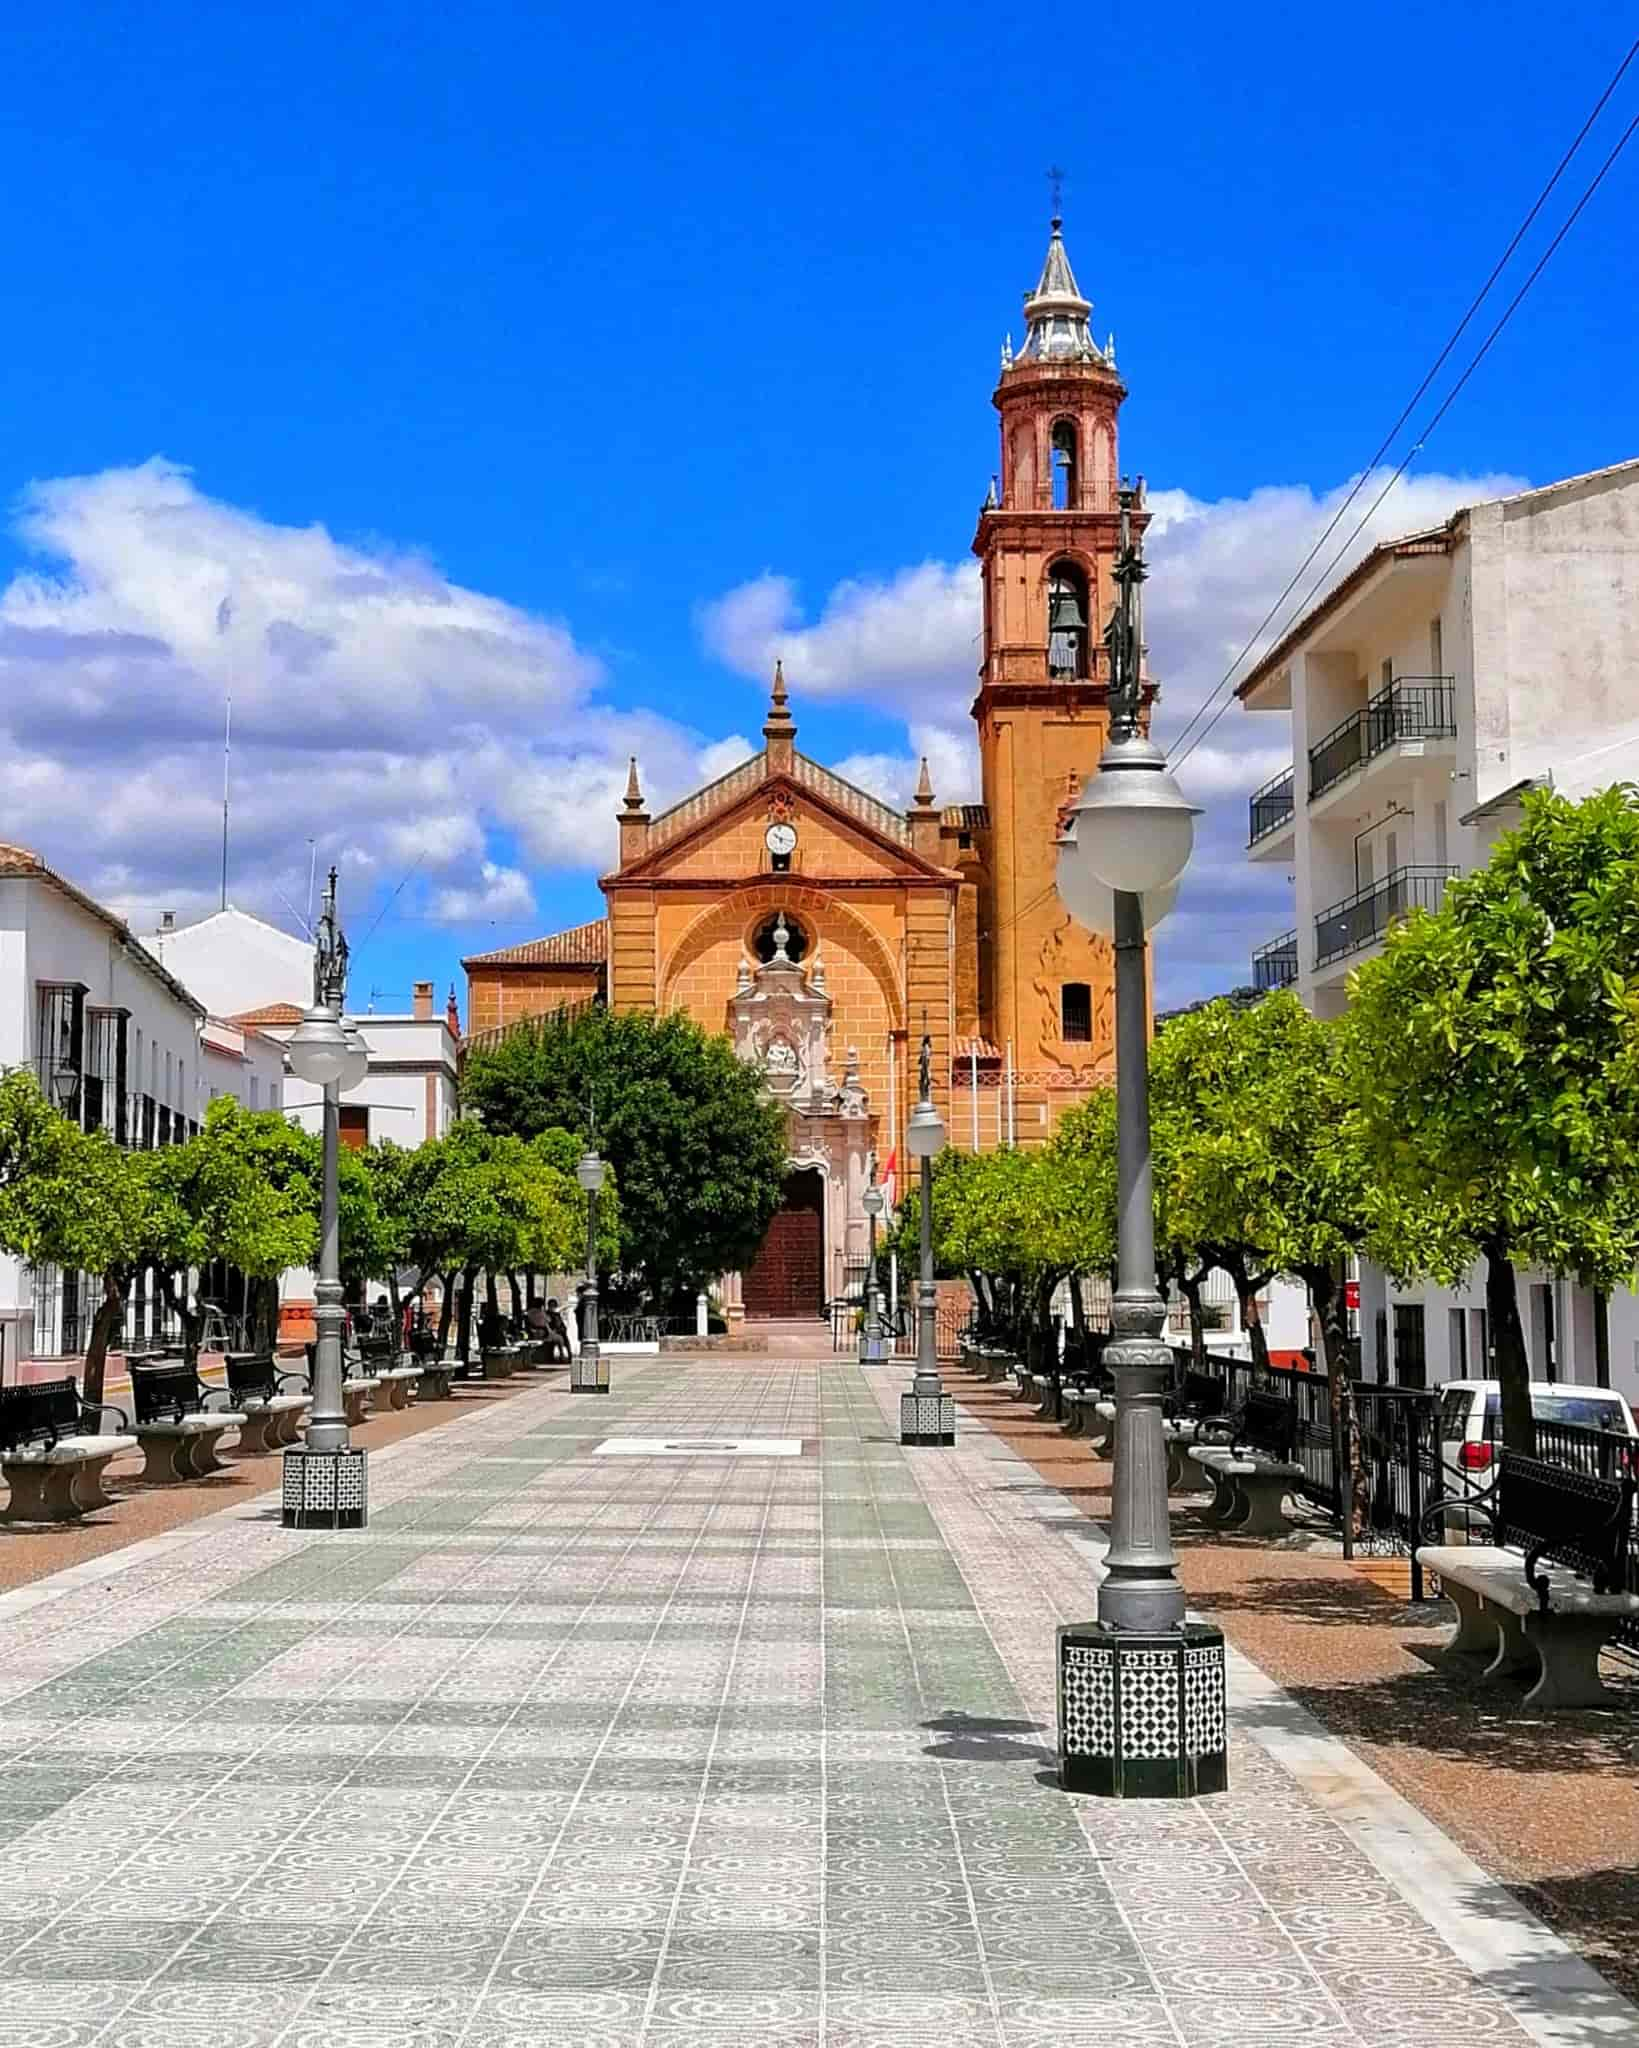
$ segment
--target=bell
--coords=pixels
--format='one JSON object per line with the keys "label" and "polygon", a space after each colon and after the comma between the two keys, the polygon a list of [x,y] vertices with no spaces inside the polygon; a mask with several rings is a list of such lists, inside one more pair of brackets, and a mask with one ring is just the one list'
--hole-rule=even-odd
{"label": "bell", "polygon": [[1077,592],[1070,588],[1059,588],[1053,592],[1050,599],[1049,628],[1050,632],[1085,631],[1086,621]]}

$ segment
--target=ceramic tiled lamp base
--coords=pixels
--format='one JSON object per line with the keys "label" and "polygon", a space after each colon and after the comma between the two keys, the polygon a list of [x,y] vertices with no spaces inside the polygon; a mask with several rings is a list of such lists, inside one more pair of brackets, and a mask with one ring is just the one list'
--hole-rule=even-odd
{"label": "ceramic tiled lamp base", "polygon": [[900,1398],[900,1441],[902,1445],[926,1444],[952,1446],[955,1442],[955,1399],[949,1395],[921,1395],[906,1392]]}
{"label": "ceramic tiled lamp base", "polygon": [[321,1451],[298,1447],[285,1450],[282,1469],[282,1523],[287,1528],[363,1529],[367,1523],[367,1452],[361,1448]]}
{"label": "ceramic tiled lamp base", "polygon": [[1155,1633],[1111,1629],[1095,1622],[1061,1625],[1057,1632],[1060,1783],[1067,1790],[1130,1798],[1188,1798],[1227,1790],[1224,1635],[1217,1629],[1188,1621],[1176,1630]]}
{"label": "ceramic tiled lamp base", "polygon": [[576,1354],[570,1361],[569,1392],[574,1393],[608,1394],[610,1390],[609,1365],[607,1356],[600,1351],[595,1357],[588,1357],[584,1351]]}

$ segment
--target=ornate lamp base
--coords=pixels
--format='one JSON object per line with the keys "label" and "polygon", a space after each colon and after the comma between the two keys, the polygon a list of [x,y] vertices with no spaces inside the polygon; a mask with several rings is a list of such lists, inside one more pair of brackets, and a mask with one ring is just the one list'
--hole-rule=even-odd
{"label": "ornate lamp base", "polygon": [[900,1412],[900,1441],[902,1445],[919,1444],[953,1446],[956,1440],[955,1399],[948,1394],[926,1395],[908,1392],[901,1395]]}
{"label": "ornate lamp base", "polygon": [[362,1448],[322,1451],[293,1446],[284,1452],[282,1471],[282,1524],[287,1528],[363,1529],[367,1524],[367,1452]]}
{"label": "ornate lamp base", "polygon": [[607,1356],[601,1352],[589,1358],[583,1349],[570,1360],[569,1392],[574,1393],[608,1394],[610,1390],[609,1365]]}
{"label": "ornate lamp base", "polygon": [[1220,1630],[1191,1621],[1167,1631],[1117,1630],[1092,1622],[1061,1625],[1057,1633],[1060,1783],[1066,1790],[1129,1798],[1188,1798],[1227,1790],[1227,1733],[1224,1638]]}

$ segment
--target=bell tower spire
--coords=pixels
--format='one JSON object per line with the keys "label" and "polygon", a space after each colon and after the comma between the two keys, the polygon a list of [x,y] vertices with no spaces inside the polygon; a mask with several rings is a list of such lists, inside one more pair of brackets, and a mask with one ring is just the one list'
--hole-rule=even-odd
{"label": "bell tower spire", "polygon": [[[1001,475],[981,510],[972,549],[982,563],[983,645],[975,715],[992,849],[981,907],[981,994],[988,1036],[999,1045],[1012,1041],[1019,1064],[1083,1067],[1100,1052],[1101,998],[1113,986],[1109,946],[1069,922],[1054,892],[1056,815],[1069,788],[1095,770],[1108,730],[1108,655],[1103,632],[1117,599],[1116,568],[1122,545],[1117,417],[1127,390],[1108,351],[1092,339],[1092,302],[1081,292],[1067,251],[1056,193],[1048,243],[1035,287],[1024,294],[1025,335],[1016,353],[1007,351],[992,400],[1000,417]],[[1129,517],[1135,540],[1146,522],[1140,496]]]}

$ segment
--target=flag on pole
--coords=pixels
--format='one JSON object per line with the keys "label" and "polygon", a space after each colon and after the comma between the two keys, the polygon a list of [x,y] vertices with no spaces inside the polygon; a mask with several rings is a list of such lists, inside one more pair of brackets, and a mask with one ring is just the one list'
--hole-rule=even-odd
{"label": "flag on pole", "polygon": [[891,1151],[880,1173],[880,1183],[883,1189],[886,1207],[890,1212],[897,1207],[897,1149]]}

